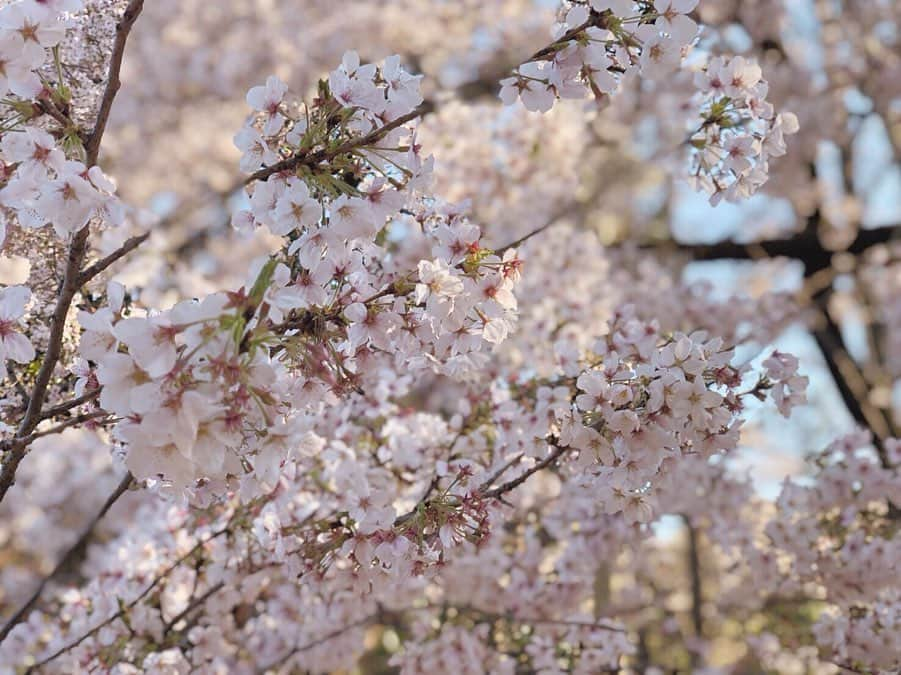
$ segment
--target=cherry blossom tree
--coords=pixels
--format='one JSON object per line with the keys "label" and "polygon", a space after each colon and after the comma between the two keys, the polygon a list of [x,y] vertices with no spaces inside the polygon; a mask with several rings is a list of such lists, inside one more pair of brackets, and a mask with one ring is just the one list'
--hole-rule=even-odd
{"label": "cherry blossom tree", "polygon": [[[895,233],[901,206],[901,6],[894,2],[633,0],[394,2],[131,0],[16,0],[0,3],[0,641],[0,674],[41,673],[670,673],[893,673],[901,669],[901,433],[901,266]],[[814,364],[778,346],[787,328],[812,338],[852,423],[809,448],[767,430],[767,420],[845,414],[809,387]],[[770,498],[739,465],[765,445],[804,461]],[[746,271],[730,286],[723,275],[693,281],[692,271],[715,260]]]}

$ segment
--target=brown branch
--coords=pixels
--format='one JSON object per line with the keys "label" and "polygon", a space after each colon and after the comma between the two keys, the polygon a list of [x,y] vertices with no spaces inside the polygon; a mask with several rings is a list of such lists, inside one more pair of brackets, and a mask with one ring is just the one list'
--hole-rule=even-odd
{"label": "brown branch", "polygon": [[544,223],[516,240],[494,250],[495,255],[502,258],[507,251],[516,248],[536,236],[542,233],[568,216],[577,212],[585,205],[580,202],[571,204],[555,213]]}
{"label": "brown branch", "polygon": [[256,672],[260,675],[283,665],[291,658],[299,653],[313,648],[340,636],[345,633],[355,628],[362,627],[367,625],[382,615],[382,611],[377,612],[334,630],[316,639],[297,647],[293,648],[288,652],[277,660],[261,668]]}
{"label": "brown branch", "polygon": [[545,231],[557,221],[557,219],[552,219],[523,236],[495,250],[497,256],[502,258],[507,251],[511,249],[517,248],[533,237]]}
{"label": "brown branch", "polygon": [[607,13],[598,12],[592,9],[588,19],[580,25],[570,29],[559,38],[552,43],[542,48],[537,51],[523,63],[527,63],[533,61],[552,59],[557,52],[568,45],[571,41],[579,39],[584,31],[592,27],[606,29],[608,25],[607,17]]}
{"label": "brown branch", "polygon": [[79,285],[83,285],[101,273],[114,263],[138,247],[150,237],[150,231],[134,236],[124,242],[118,249],[87,267],[81,273],[79,279]]}
{"label": "brown branch", "polygon": [[553,445],[554,449],[546,458],[527,470],[517,477],[498,486],[492,489],[481,492],[481,496],[488,498],[498,498],[518,487],[531,477],[534,474],[548,467],[563,455],[570,448],[563,446]]}
{"label": "brown branch", "polygon": [[310,153],[299,153],[255,172],[244,180],[245,185],[258,181],[264,181],[274,174],[293,171],[300,166],[315,166],[322,162],[326,161],[360,148],[364,148],[377,142],[391,131],[413,120],[426,114],[434,109],[434,104],[429,101],[425,101],[414,110],[393,120],[361,137],[351,139],[332,149],[323,149]]}
{"label": "brown branch", "polygon": [[163,631],[164,635],[168,634],[172,629],[176,625],[192,611],[203,604],[211,597],[220,590],[225,587],[225,582],[221,581],[212,586],[201,595],[195,598],[180,612],[166,624]]}
{"label": "brown branch", "polygon": [[[0,503],[15,481],[15,475],[21,461],[27,453],[27,443],[23,440],[32,433],[41,419],[41,412],[52,376],[61,355],[64,330],[70,307],[82,281],[81,267],[85,259],[90,225],[86,225],[74,235],[70,245],[62,284],[51,320],[50,338],[34,383],[25,414],[9,449],[5,455],[0,473]],[[126,41],[132,27],[143,7],[143,0],[131,0],[116,28],[116,35],[110,60],[107,82],[94,128],[85,145],[87,167],[96,165],[100,145],[114,99],[121,85],[119,77]]]}
{"label": "brown branch", "polygon": [[93,130],[85,144],[86,158],[86,163],[88,167],[94,166],[97,162],[100,146],[112,108],[115,97],[121,87],[120,74],[126,42],[132,28],[143,8],[144,0],[131,0],[116,27],[116,34],[109,64],[106,86],[101,102]]}
{"label": "brown branch", "polygon": [[42,113],[48,115],[60,124],[63,129],[68,129],[74,126],[72,120],[63,113],[53,102],[54,101],[47,99],[49,100],[39,100],[36,104],[37,109]]}
{"label": "brown branch", "polygon": [[[832,259],[835,252],[824,248],[819,239],[818,228],[819,216],[814,216],[802,232],[787,238],[760,241],[750,244],[744,244],[728,241],[701,245],[673,242],[657,244],[646,244],[641,248],[656,248],[663,251],[674,250],[689,254],[693,260],[700,261],[723,260],[754,260],[763,257],[786,257],[801,261],[805,266],[805,277],[832,266]],[[855,240],[842,252],[858,255],[877,245],[890,241],[895,233],[899,231],[899,227],[895,225],[860,231]]]}
{"label": "brown branch", "polygon": [[691,615],[694,632],[698,638],[703,638],[703,596],[701,566],[699,548],[699,534],[697,529],[693,524],[689,516],[683,514],[683,519],[687,530],[688,540],[688,564],[690,576],[691,600]]}
{"label": "brown branch", "polygon": [[507,613],[485,611],[469,605],[437,605],[431,604],[418,607],[410,607],[397,610],[387,611],[381,607],[370,614],[334,630],[316,639],[294,648],[274,662],[261,668],[256,672],[260,675],[283,665],[292,657],[299,653],[313,648],[340,636],[349,631],[376,622],[387,623],[393,619],[398,620],[403,614],[412,612],[456,610],[461,613],[478,615],[472,619],[478,622],[506,621],[510,623],[552,625],[580,627],[604,630],[613,632],[624,633],[626,629],[601,622],[549,619],[537,617],[522,617]]}
{"label": "brown branch", "polygon": [[818,345],[844,403],[856,423],[872,431],[877,440],[886,439],[890,434],[890,429],[879,411],[872,407],[867,401],[868,393],[866,384],[845,347],[839,326],[830,315],[826,307],[822,305],[820,313],[820,325],[814,328],[812,334]]}
{"label": "brown branch", "polygon": [[81,535],[72,547],[67,551],[54,568],[50,574],[44,577],[29,599],[7,622],[0,631],[0,643],[4,640],[12,629],[23,620],[38,601],[46,585],[75,563],[75,561],[83,557],[89,542],[99,522],[120,497],[126,492],[133,482],[133,476],[129,472],[120,482],[117,487],[107,499],[99,511],[83,531]]}
{"label": "brown branch", "polygon": [[[522,459],[522,455],[518,454],[498,470],[494,475],[483,482],[474,493],[480,497],[488,499],[502,499],[503,495],[522,485],[529,477],[551,465],[570,448],[554,445],[554,450],[543,460],[530,468],[517,477],[492,489],[488,489],[495,479],[508,470]],[[415,516],[419,508],[426,504],[429,496],[437,484],[437,480],[433,479],[424,495],[412,509],[396,518],[394,522],[395,527],[403,525]]]}
{"label": "brown branch", "polygon": [[67,419],[53,426],[31,433],[27,437],[15,439],[15,442],[27,445],[40,438],[51,435],[57,434],[68,428],[82,424],[103,417],[111,417],[110,413],[104,410],[93,410],[95,411],[86,412]]}
{"label": "brown branch", "polygon": [[99,397],[101,391],[100,387],[89,391],[81,396],[71,400],[43,410],[40,415],[41,421],[58,416],[71,410],[83,404],[91,401]]}
{"label": "brown branch", "polygon": [[520,462],[523,456],[523,453],[516,453],[512,458],[503,465],[483,482],[480,486],[478,491],[481,492],[488,490],[493,483],[502,475],[511,468]]}
{"label": "brown branch", "polygon": [[[63,415],[71,410],[91,401],[97,398],[101,392],[101,388],[95,388],[80,396],[70,400],[45,409],[41,411],[39,421],[42,421]],[[0,441],[0,449],[5,449],[12,444],[12,439],[5,443]],[[22,414],[24,406],[20,406],[14,414]],[[28,394],[24,389],[21,393],[27,400]]]}
{"label": "brown branch", "polygon": [[50,381],[62,351],[62,344],[66,321],[72,301],[79,287],[78,280],[80,267],[86,252],[89,228],[86,226],[76,234],[70,246],[63,282],[51,320],[50,335],[47,348],[34,383],[26,412],[3,460],[3,465],[0,471],[0,503],[14,483],[17,468],[27,452],[27,444],[26,439],[36,427],[41,418],[41,411]]}

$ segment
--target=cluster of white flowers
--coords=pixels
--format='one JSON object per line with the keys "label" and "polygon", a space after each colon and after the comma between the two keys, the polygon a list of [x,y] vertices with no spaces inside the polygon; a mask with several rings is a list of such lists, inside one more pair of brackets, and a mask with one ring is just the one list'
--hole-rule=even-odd
{"label": "cluster of white flowers", "polygon": [[[529,111],[548,112],[558,99],[583,98],[589,91],[602,102],[628,80],[662,80],[679,68],[699,29],[689,15],[698,4],[697,0],[655,0],[654,4],[617,0],[591,0],[587,2],[565,0],[560,11],[565,17],[557,26],[557,40],[516,69],[515,75],[502,81],[501,98],[507,106],[519,99]],[[738,201],[754,194],[768,179],[768,159],[786,154],[785,136],[798,132],[798,119],[791,113],[775,113],[773,105],[766,100],[768,88],[759,65],[740,56],[729,58],[717,55],[695,76],[696,102],[703,124],[689,128],[687,141],[692,149],[691,184],[711,195],[712,205],[722,200]]]}
{"label": "cluster of white flowers", "polygon": [[44,65],[48,54],[47,50],[57,46],[65,35],[66,23],[60,18],[63,13],[76,11],[82,7],[81,0],[57,0],[50,2],[35,0],[24,0],[20,2],[8,3],[0,11],[0,95],[4,96],[10,92],[25,100],[36,98],[42,93],[44,86],[37,71]]}
{"label": "cluster of white flowers", "polygon": [[[84,331],[79,355],[95,366],[80,375],[101,385],[100,406],[122,418],[113,432],[125,447],[127,465],[138,479],[163,479],[181,492],[201,479],[219,484],[252,472],[254,485],[275,486],[279,467],[306,430],[301,415],[379,378],[383,367],[404,363],[411,372],[423,370],[464,378],[486,363],[486,351],[506,338],[515,323],[516,300],[512,292],[521,268],[512,249],[499,256],[479,246],[480,230],[454,208],[418,194],[423,175],[412,128],[399,125],[371,144],[358,116],[367,111],[328,99],[309,109],[309,131],[286,158],[322,157],[318,162],[275,172],[253,185],[249,211],[240,217],[286,237],[281,251],[256,263],[245,287],[233,293],[215,293],[199,301],[185,301],[162,313],[123,312],[120,290],[113,306],[79,316]],[[379,72],[387,79],[386,96],[395,113],[406,114],[420,98],[415,83],[390,58]],[[271,78],[265,87],[253,88],[247,98],[262,111],[252,119],[277,130],[262,143],[268,148],[283,125],[278,108],[286,90]],[[391,220],[407,229],[402,248],[429,256],[407,269],[398,249],[395,260],[384,241]],[[338,83],[377,71],[348,55],[332,77]],[[398,161],[386,160],[401,173],[396,179],[389,174],[381,152],[404,142],[410,145]],[[246,170],[260,169],[265,159],[251,151],[241,161]],[[340,133],[327,126],[334,116],[345,120]],[[350,171],[363,178],[352,185],[341,176]],[[245,487],[245,494],[254,495],[259,488]],[[335,146],[360,150],[327,150]],[[249,124],[242,134],[256,132]]]}
{"label": "cluster of white flowers", "polygon": [[691,131],[688,142],[694,150],[691,174],[694,185],[708,193],[714,205],[724,198],[728,201],[739,201],[752,195],[768,180],[768,158],[784,156],[786,152],[785,136],[796,133],[799,128],[797,117],[791,112],[776,113],[772,104],[767,101],[768,85],[758,64],[741,56],[729,58],[718,56],[710,60],[703,71],[696,73],[695,82],[699,92],[703,122],[700,127]]}
{"label": "cluster of white flowers", "polygon": [[[606,335],[581,362],[599,364],[580,373],[576,379],[575,408],[559,407],[567,390],[548,392],[547,411],[538,413],[555,417],[560,425],[559,443],[579,451],[578,465],[582,471],[575,485],[594,494],[609,515],[622,512],[627,522],[650,522],[656,514],[657,494],[675,465],[684,457],[707,458],[736,448],[744,393],[737,390],[745,374],[730,364],[734,353],[718,338],[710,340],[703,332],[690,335],[676,334],[665,340],[656,324],[637,320],[631,307],[618,312]],[[578,362],[569,362],[569,373],[578,368]]]}
{"label": "cluster of white flowers", "polygon": [[42,129],[30,126],[18,133],[5,134],[0,145],[0,158],[7,168],[7,179],[0,192],[0,206],[12,210],[20,227],[37,228],[50,224],[58,236],[64,240],[85,226],[94,217],[109,225],[120,225],[124,220],[124,208],[115,195],[115,185],[96,165],[88,169],[82,161],[67,160],[63,151],[58,148],[52,136]]}
{"label": "cluster of white flowers", "polygon": [[[708,654],[735,640],[749,660],[724,666],[725,673],[800,651],[813,671],[824,660],[861,672],[899,668],[897,568],[900,442],[850,435],[817,456],[815,476],[802,486],[786,481],[778,504],[767,503],[732,463],[740,460],[747,399],[769,400],[786,417],[807,399],[798,359],[776,350],[759,366],[741,364],[734,354],[771,343],[798,311],[791,294],[747,289],[725,300],[709,284],[680,282],[681,261],[662,265],[660,250],[601,242],[633,235],[642,243],[672,200],[641,193],[652,162],[628,156],[639,147],[642,123],[656,120],[661,148],[674,140],[694,155],[693,179],[715,202],[753,193],[797,126],[793,115],[775,113],[761,69],[749,58],[715,56],[694,72],[686,57],[707,17],[696,0],[565,0],[553,40],[502,82],[503,102],[543,111],[591,92],[602,106],[559,106],[546,116],[475,103],[513,51],[551,18],[531,0],[348,6],[338,29],[324,27],[302,62],[253,54],[247,35],[279,35],[334,9],[330,4],[250,0],[244,24],[224,4],[163,0],[121,75],[150,157],[166,144],[164,172],[175,175],[196,154],[159,140],[180,124],[205,126],[198,113],[239,80],[262,83],[223,107],[244,176],[221,191],[233,199],[217,231],[202,205],[180,204],[149,233],[122,242],[125,216],[111,180],[98,167],[90,100],[109,102],[101,73],[113,72],[141,0],[21,0],[0,8],[0,70],[12,94],[0,101],[0,252],[24,256],[35,267],[0,289],[0,672],[330,672],[393,667],[405,674],[706,670]],[[112,165],[125,195],[162,202],[158,176],[143,185],[128,150],[133,124],[110,117]],[[790,600],[820,647],[774,646],[755,618]],[[471,35],[462,48],[422,44],[437,36],[444,17],[509,16],[514,23]],[[335,62],[350,38],[364,54],[403,50],[405,63],[440,71],[426,103],[415,76],[394,55],[375,65],[344,53],[340,66],[320,81],[319,64]],[[655,536],[667,516],[678,516],[687,532],[688,566],[674,541]],[[226,56],[194,38],[221,32],[239,48]],[[486,81],[474,88],[440,81],[461,77],[460,64]],[[205,237],[189,262],[176,234]],[[211,164],[218,144],[186,134]],[[179,196],[196,191],[198,177],[186,175]]]}
{"label": "cluster of white flowers", "polygon": [[[887,499],[890,509],[901,502],[901,478],[894,467],[880,463],[869,433],[859,432],[838,439],[816,458],[820,467],[815,484],[806,487],[786,480],[778,502],[780,514],[767,524],[766,532],[771,541],[789,557],[791,578],[782,580],[782,585],[793,584],[796,589],[808,583],[821,588],[829,608],[818,619],[813,629],[818,642],[835,654],[834,661],[844,665],[865,664],[871,668],[888,672],[900,666],[901,640],[897,578],[901,556],[901,540],[879,536],[874,530],[873,510],[884,511]],[[898,439],[887,439],[885,449],[892,457],[901,445]]]}
{"label": "cluster of white flowers", "polygon": [[656,0],[653,5],[622,0],[567,1],[560,10],[564,18],[555,28],[555,43],[537,53],[535,58],[519,66],[514,75],[502,81],[501,99],[509,105],[519,99],[528,110],[544,112],[549,110],[557,99],[583,98],[589,91],[599,100],[614,93],[623,79],[640,75],[651,79],[663,77],[675,70],[681,62],[683,51],[695,38],[698,26],[687,16],[697,4],[697,0]]}
{"label": "cluster of white flowers", "polygon": [[[0,228],[0,246],[4,241],[10,221],[27,228],[38,228],[50,223],[58,236],[63,240],[86,225],[93,217],[111,225],[120,225],[124,218],[124,208],[114,195],[116,185],[97,167],[84,165],[82,141],[63,110],[68,104],[70,95],[62,80],[57,50],[66,30],[65,14],[81,9],[81,0],[62,0],[54,2],[25,0],[2,7],[0,14],[0,94],[12,93],[16,98],[3,99],[4,115],[0,148],[0,206],[4,211]],[[57,82],[51,82],[42,70],[52,49],[55,53]],[[54,131],[62,144],[40,125],[47,114],[63,127]]]}
{"label": "cluster of white flowers", "polygon": [[792,408],[807,403],[806,390],[810,378],[798,374],[799,363],[797,358],[790,354],[775,351],[762,365],[766,370],[766,376],[772,385],[771,395],[780,413],[786,418],[790,416]]}

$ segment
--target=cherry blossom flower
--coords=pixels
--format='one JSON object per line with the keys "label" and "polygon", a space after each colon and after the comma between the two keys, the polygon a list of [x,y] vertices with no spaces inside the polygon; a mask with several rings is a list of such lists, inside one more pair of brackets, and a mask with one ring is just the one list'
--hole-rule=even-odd
{"label": "cherry blossom flower", "polygon": [[274,211],[276,225],[272,230],[274,234],[284,235],[296,230],[302,230],[317,224],[322,215],[322,207],[317,201],[310,197],[309,191],[305,183],[296,179],[289,181],[283,194],[278,198]]}
{"label": "cherry blossom flower", "polygon": [[[550,9],[543,3],[416,3],[391,9],[355,3],[335,22],[332,8],[309,2],[298,22],[282,0],[228,23],[228,6],[184,1],[175,12],[143,12],[130,37],[114,115],[101,117],[116,88],[102,81],[141,3],[119,18],[72,0],[26,0],[0,8],[0,42],[14,44],[0,145],[0,261],[25,260],[29,285],[0,290],[0,368],[13,379],[0,396],[2,471],[3,608],[27,607],[32,588],[41,596],[0,641],[0,663],[43,672],[347,672],[384,657],[405,673],[593,672],[684,663],[702,672],[725,624],[741,660],[721,668],[898,670],[898,568],[899,442],[860,429],[815,454],[803,481],[785,480],[778,500],[769,500],[736,468],[757,438],[756,412],[774,409],[787,416],[806,397],[799,359],[776,351],[760,364],[744,356],[773,341],[799,314],[794,294],[768,290],[722,298],[721,287],[681,280],[692,245],[670,259],[654,243],[678,193],[670,181],[686,177],[714,201],[744,199],[766,186],[811,224],[824,204],[808,177],[812,149],[824,147],[827,108],[847,136],[846,108],[861,104],[888,124],[885,94],[866,82],[852,92],[859,55],[878,79],[889,45],[887,4],[819,17],[848,55],[826,48],[815,79],[829,94],[798,88],[806,77],[782,10],[745,3],[728,14],[690,0],[562,0],[547,44]],[[221,118],[249,109],[225,97],[234,81],[257,82],[243,99],[252,109],[235,139],[245,179],[198,170],[220,150]],[[879,243],[862,263],[887,325],[894,325],[892,248]],[[332,74],[319,71],[339,42],[376,55],[402,41],[406,62],[436,77],[427,84],[429,104],[400,121],[423,102],[422,81],[393,56],[373,64],[348,51]],[[745,630],[744,617],[769,617],[786,603],[814,619],[778,635]],[[514,53],[534,54],[501,85],[504,108],[479,96]],[[43,577],[88,542],[73,585]],[[742,58],[727,54],[734,23],[749,33]],[[104,136],[101,171],[92,130],[99,119]],[[293,93],[271,72],[288,73],[305,88]],[[137,201],[127,206],[116,196],[117,182]]]}
{"label": "cherry blossom flower", "polygon": [[698,0],[655,0],[654,7],[658,13],[658,17],[655,23],[655,27],[662,32],[667,33],[681,44],[687,44],[694,38],[698,30],[697,24],[687,16],[691,12],[698,6]]}
{"label": "cherry blossom flower", "polygon": [[8,286],[0,290],[0,380],[5,380],[8,373],[6,366],[6,361],[11,360],[21,364],[27,364],[35,358],[35,350],[28,338],[17,329],[17,324],[21,323],[26,311],[26,307],[31,299],[31,291],[25,286]]}
{"label": "cherry blossom flower", "polygon": [[24,41],[18,33],[6,32],[0,41],[0,90],[4,95],[9,91],[24,98],[34,98],[41,90],[42,86],[38,77],[33,71],[40,66],[44,56],[43,50],[37,55],[33,50],[26,50]]}
{"label": "cherry blossom flower", "polygon": [[234,136],[234,144],[243,153],[240,166],[242,171],[250,173],[266,165],[272,165],[278,161],[278,156],[268,146],[261,133],[252,127],[244,127]]}
{"label": "cherry blossom flower", "polygon": [[280,106],[288,89],[287,85],[275,76],[270,76],[264,86],[257,86],[250,89],[246,97],[247,104],[257,111],[265,113],[266,119],[263,129],[263,135],[268,136],[275,135],[281,128],[285,119],[279,111]]}

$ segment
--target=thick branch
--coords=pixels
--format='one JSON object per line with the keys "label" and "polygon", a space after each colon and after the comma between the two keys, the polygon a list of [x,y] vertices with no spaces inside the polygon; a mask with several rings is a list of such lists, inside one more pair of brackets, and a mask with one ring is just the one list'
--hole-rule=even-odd
{"label": "thick branch", "polygon": [[41,419],[41,411],[50,381],[61,354],[64,329],[72,301],[79,287],[79,271],[85,255],[89,230],[87,226],[76,233],[70,246],[63,282],[51,320],[50,335],[47,348],[33,386],[27,409],[9,449],[3,460],[3,465],[0,471],[0,503],[14,483],[16,471],[27,450],[27,438],[35,428]]}
{"label": "thick branch", "polygon": [[829,314],[825,306],[820,313],[821,324],[813,330],[812,334],[820,349],[844,403],[856,423],[871,430],[877,439],[884,439],[890,435],[889,427],[881,414],[866,401],[867,394],[865,382],[862,389],[853,385],[860,377],[853,360],[847,352],[841,334],[841,330]]}
{"label": "thick branch", "polygon": [[[786,257],[801,261],[805,266],[805,275],[809,276],[832,265],[832,259],[835,252],[824,248],[820,242],[816,225],[810,225],[793,237],[743,244],[729,241],[706,245],[672,243],[672,248],[690,254],[692,260],[702,261],[736,259],[758,259],[762,257]],[[894,233],[898,231],[898,226],[891,226],[860,231],[857,237],[844,252],[859,254],[874,246],[889,241]],[[662,244],[656,247],[666,250],[671,246],[668,244]]]}
{"label": "thick branch", "polygon": [[699,535],[697,529],[692,523],[690,517],[683,516],[688,536],[688,564],[690,575],[691,595],[692,599],[691,610],[692,624],[696,636],[703,637],[703,616],[702,611],[703,599],[701,567],[699,549]]}

